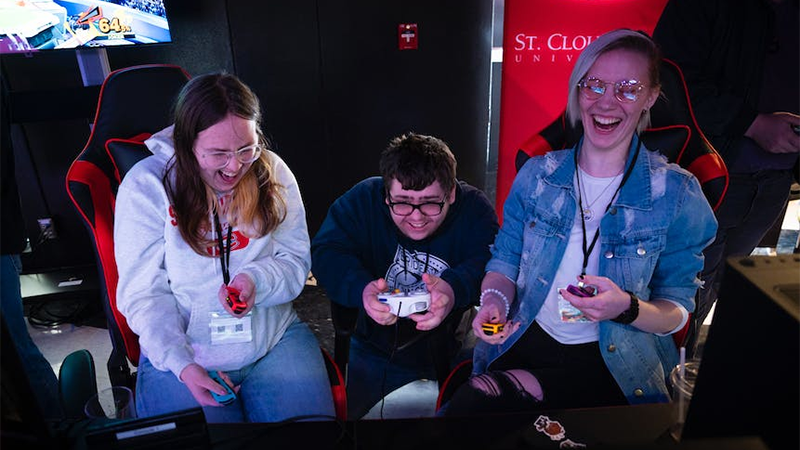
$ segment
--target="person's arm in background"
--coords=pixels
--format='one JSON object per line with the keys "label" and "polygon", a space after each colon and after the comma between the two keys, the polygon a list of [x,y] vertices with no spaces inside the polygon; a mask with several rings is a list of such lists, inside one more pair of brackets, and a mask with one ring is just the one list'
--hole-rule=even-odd
{"label": "person's arm in background", "polygon": [[796,153],[800,152],[800,115],[785,112],[777,112],[773,113],[760,113],[756,117],[745,133],[745,136],[754,140],[763,149],[771,153]]}

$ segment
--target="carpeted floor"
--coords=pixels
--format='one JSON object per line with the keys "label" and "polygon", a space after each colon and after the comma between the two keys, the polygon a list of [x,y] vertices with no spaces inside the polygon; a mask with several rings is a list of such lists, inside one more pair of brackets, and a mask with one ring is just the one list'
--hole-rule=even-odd
{"label": "carpeted floor", "polygon": [[[24,302],[24,312],[33,326],[45,328],[58,326],[63,323],[69,323],[79,326],[90,326],[100,328],[107,328],[106,318],[99,297],[99,292],[93,291],[82,291],[73,293],[68,292],[57,296],[47,296],[39,298],[27,298]],[[334,330],[330,313],[330,301],[322,288],[308,283],[293,304],[298,316],[307,324],[317,337],[321,345],[329,354],[333,355]]]}
{"label": "carpeted floor", "polygon": [[334,355],[334,329],[331,318],[330,309],[330,301],[323,288],[308,283],[298,298],[294,300],[293,305],[299,317],[305,322],[315,334],[320,342],[321,347],[325,349],[330,355]]}

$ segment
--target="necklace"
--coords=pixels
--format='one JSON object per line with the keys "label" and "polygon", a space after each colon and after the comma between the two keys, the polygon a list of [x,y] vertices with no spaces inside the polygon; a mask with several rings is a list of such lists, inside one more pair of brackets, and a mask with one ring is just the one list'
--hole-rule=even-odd
{"label": "necklace", "polygon": [[583,215],[585,220],[590,221],[594,218],[594,213],[592,207],[605,193],[615,182],[621,173],[619,173],[612,178],[611,180],[602,190],[592,201],[588,201],[588,197],[584,190],[584,183],[580,183],[580,175],[581,169],[579,168],[576,172],[576,177],[578,177],[578,184],[580,188],[579,195],[587,199],[587,204],[583,208]]}
{"label": "necklace", "polygon": [[[576,179],[579,186],[579,209],[581,213],[582,245],[583,259],[581,276],[585,275],[588,264],[589,257],[591,254],[599,237],[600,231],[600,226],[596,229],[593,237],[591,243],[587,244],[586,227],[584,211],[580,191],[580,178],[578,175]],[[631,174],[639,155],[639,151],[641,146],[641,141],[637,139],[637,144],[630,163],[624,174],[620,183],[617,187],[604,211],[608,211],[614,199],[625,184]],[[578,149],[582,147],[582,137],[573,153],[576,175],[579,170],[578,161]]]}

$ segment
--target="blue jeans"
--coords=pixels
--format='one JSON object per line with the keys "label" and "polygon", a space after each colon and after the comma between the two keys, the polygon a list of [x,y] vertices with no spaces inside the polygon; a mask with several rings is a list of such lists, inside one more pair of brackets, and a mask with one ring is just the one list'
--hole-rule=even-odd
{"label": "blue jeans", "polygon": [[347,389],[348,419],[360,419],[379,401],[385,396],[397,389],[413,381],[423,379],[436,379],[436,375],[428,347],[423,341],[420,345],[412,345],[407,349],[396,352],[389,362],[389,356],[369,345],[361,342],[355,335],[351,340],[349,358],[347,370]]}
{"label": "blue jeans", "polygon": [[705,282],[704,288],[699,290],[697,307],[693,317],[698,328],[701,325],[716,300],[723,278],[727,258],[733,256],[746,256],[750,254],[777,220],[783,220],[779,216],[787,203],[793,178],[792,170],[770,170],[747,174],[731,174],[729,186],[722,203],[716,213],[718,228],[715,240],[703,251],[705,258],[702,277]]}
{"label": "blue jeans", "polygon": [[44,357],[29,335],[24,316],[20,284],[21,261],[19,255],[2,255],[2,276],[0,280],[1,296],[1,312],[7,326],[36,397],[37,402],[45,417],[49,419],[58,419],[64,417],[60,401],[58,380],[50,364]]}
{"label": "blue jeans", "polygon": [[[296,320],[286,331],[276,346],[259,360],[238,370],[226,372],[235,385],[241,385],[236,401],[230,405],[217,407],[210,406],[202,407],[208,423],[260,422],[276,422],[300,416],[313,415],[335,416],[330,384],[318,341],[306,324]],[[136,394],[137,417],[146,417],[193,408],[199,406],[187,387],[171,372],[158,370],[143,356],[138,367]]]}

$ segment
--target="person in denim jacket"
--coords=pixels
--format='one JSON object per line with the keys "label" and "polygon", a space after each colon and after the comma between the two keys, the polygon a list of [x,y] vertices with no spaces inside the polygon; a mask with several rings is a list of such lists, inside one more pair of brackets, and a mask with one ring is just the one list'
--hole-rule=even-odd
{"label": "person in denim jacket", "polygon": [[[571,75],[567,114],[572,123],[581,122],[585,133],[576,146],[530,159],[517,175],[504,207],[504,221],[493,247],[482,284],[481,307],[472,325],[480,340],[474,352],[473,377],[457,390],[443,410],[445,415],[602,406],[670,401],[665,378],[679,359],[671,334],[681,329],[693,308],[703,262],[702,250],[712,241],[718,224],[697,180],[688,172],[643,146],[637,134],[649,124],[649,109],[659,96],[658,49],[651,39],[642,33],[620,28],[600,36],[582,52]],[[483,323],[503,324],[503,330],[489,335],[482,330]]]}

